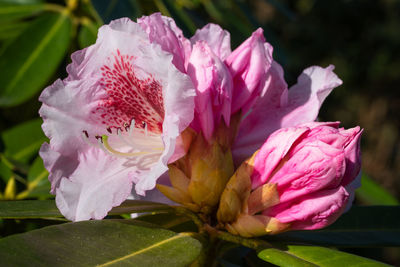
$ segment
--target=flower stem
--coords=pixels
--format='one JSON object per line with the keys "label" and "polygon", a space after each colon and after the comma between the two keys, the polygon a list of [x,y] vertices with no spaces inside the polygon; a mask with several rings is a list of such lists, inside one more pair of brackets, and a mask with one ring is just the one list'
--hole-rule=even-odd
{"label": "flower stem", "polygon": [[204,231],[203,223],[199,217],[194,213],[188,209],[184,207],[180,206],[170,206],[175,210],[176,214],[178,214],[186,216],[192,220],[196,225],[199,231],[199,233],[203,233]]}
{"label": "flower stem", "polygon": [[207,231],[210,235],[222,240],[238,244],[255,250],[259,250],[261,248],[272,248],[272,245],[264,240],[254,239],[245,238],[240,236],[230,234],[230,233],[218,230],[206,224],[204,227],[205,231]]}

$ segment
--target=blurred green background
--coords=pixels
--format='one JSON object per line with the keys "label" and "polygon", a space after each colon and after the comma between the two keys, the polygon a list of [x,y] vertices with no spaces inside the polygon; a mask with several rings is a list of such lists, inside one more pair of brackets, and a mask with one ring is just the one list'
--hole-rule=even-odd
{"label": "blurred green background", "polygon": [[[126,17],[133,19],[158,11],[174,18],[188,38],[199,28],[210,22],[219,24],[231,33],[232,49],[243,41],[258,27],[263,27],[266,39],[274,46],[274,58],[285,68],[285,77],[291,86],[303,69],[312,65],[326,66],[332,64],[336,66],[335,71],[343,81],[343,85],[333,91],[324,104],[319,117],[324,121],[341,121],[346,128],[358,125],[365,129],[362,141],[363,173],[363,187],[357,192],[356,203],[360,205],[397,205],[400,194],[400,92],[400,0],[340,0],[334,1],[300,0],[223,0],[219,1],[203,0],[134,0],[88,1],[0,0],[0,128],[1,132],[0,199],[43,199],[50,198],[46,172],[37,152],[42,142],[46,140],[41,132],[38,111],[40,104],[37,100],[41,90],[58,78],[66,78],[65,68],[70,61],[70,54],[95,42],[98,26],[117,18]],[[0,221],[0,232],[2,236],[42,226],[49,222],[38,221],[21,223],[16,221]],[[366,248],[358,252],[385,258],[387,262],[399,263],[399,249],[376,250]]]}

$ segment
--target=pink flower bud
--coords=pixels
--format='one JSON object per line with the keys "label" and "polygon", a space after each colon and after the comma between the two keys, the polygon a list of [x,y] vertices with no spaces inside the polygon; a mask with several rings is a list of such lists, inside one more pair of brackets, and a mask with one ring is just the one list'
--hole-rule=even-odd
{"label": "pink flower bud", "polygon": [[271,134],[262,147],[250,158],[241,165],[229,181],[222,195],[217,216],[219,223],[232,233],[247,237],[278,233],[289,230],[319,229],[332,223],[345,211],[349,208],[356,189],[359,185],[357,175],[360,170],[360,138],[362,131],[359,127],[346,130],[339,127],[339,122],[330,122],[322,123],[314,122],[295,127],[283,128]]}
{"label": "pink flower bud", "polygon": [[335,221],[345,209],[350,195],[355,188],[345,187],[355,179],[360,170],[360,138],[362,131],[359,127],[346,130],[339,128],[339,123],[311,123],[296,127],[284,128],[277,131],[270,136],[261,148],[255,158],[253,171],[251,175],[252,187],[255,193],[257,188],[266,184],[276,184],[279,197],[279,204],[261,211],[263,215],[276,218],[282,223],[290,223],[290,229],[316,229],[324,227]]}
{"label": "pink flower bud", "polygon": [[225,61],[232,75],[234,83],[232,106],[232,114],[233,114],[241,110],[243,115],[250,109],[266,86],[267,74],[272,62],[272,47],[264,41],[263,30],[259,27],[252,35],[229,55]]}

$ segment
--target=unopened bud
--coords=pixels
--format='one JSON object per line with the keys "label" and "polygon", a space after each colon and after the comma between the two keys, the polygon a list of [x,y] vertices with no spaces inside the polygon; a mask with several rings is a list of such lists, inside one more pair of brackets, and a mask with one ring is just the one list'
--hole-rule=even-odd
{"label": "unopened bud", "polygon": [[172,200],[185,206],[196,212],[199,211],[204,214],[209,214],[216,209],[222,193],[229,179],[233,173],[233,162],[230,150],[215,141],[211,143],[207,142],[202,134],[198,134],[191,144],[189,151],[186,156],[175,162],[169,165],[169,174],[172,187],[157,184],[157,188],[166,196]]}
{"label": "unopened bud", "polygon": [[[332,223],[346,210],[356,187],[353,183],[357,184],[356,176],[360,169],[360,155],[359,146],[362,130],[358,127],[347,130],[339,127],[339,123],[309,123],[298,127],[282,128],[271,135],[260,149],[253,157],[242,165],[231,179],[222,195],[217,217],[219,221],[229,232],[247,237],[269,234],[274,234],[291,229],[296,230],[319,229]],[[238,173],[244,168],[251,170],[243,175]]]}

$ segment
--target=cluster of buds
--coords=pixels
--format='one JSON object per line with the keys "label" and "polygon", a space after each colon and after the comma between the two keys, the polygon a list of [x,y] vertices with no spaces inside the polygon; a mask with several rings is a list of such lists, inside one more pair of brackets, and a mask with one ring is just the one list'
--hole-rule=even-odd
{"label": "cluster of buds", "polygon": [[169,165],[169,173],[170,181],[172,186],[157,184],[157,189],[170,199],[185,206],[195,212],[198,212],[207,216],[214,212],[219,202],[222,193],[229,179],[234,172],[234,168],[232,156],[230,149],[217,141],[210,143],[204,138],[202,134],[197,134],[191,131],[185,134],[192,137],[185,137],[191,139],[190,146],[188,153],[182,158]]}
{"label": "cluster of buds", "polygon": [[347,130],[338,127],[340,123],[314,123],[306,125],[280,129],[272,134],[260,149],[254,153],[252,157],[243,163],[231,178],[222,195],[217,215],[220,225],[226,228],[229,232],[246,237],[258,236],[268,234],[276,234],[288,230],[317,229],[327,226],[336,220],[344,211],[354,196],[354,189],[359,182],[356,178],[360,170],[360,151],[359,146],[362,130],[358,127]]}

